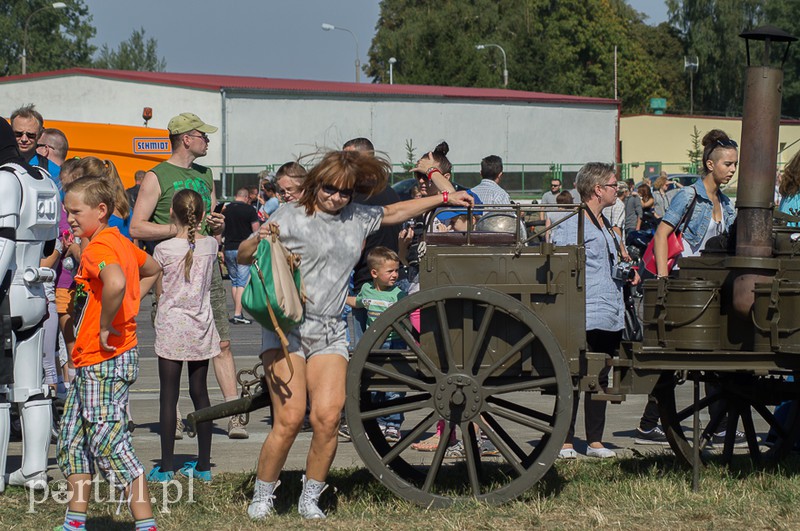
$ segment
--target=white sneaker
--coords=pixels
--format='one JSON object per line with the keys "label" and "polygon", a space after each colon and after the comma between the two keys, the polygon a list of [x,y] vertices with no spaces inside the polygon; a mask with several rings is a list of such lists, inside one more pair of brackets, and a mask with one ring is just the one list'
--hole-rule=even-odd
{"label": "white sneaker", "polygon": [[562,448],[559,452],[558,459],[562,459],[571,460],[577,459],[578,455],[577,451],[572,448]]}
{"label": "white sneaker", "polygon": [[36,490],[45,490],[47,487],[47,475],[45,471],[29,476],[25,476],[20,468],[9,475],[8,485],[17,486],[22,486],[29,489]]}
{"label": "white sneaker", "polygon": [[310,519],[326,519],[325,513],[319,508],[318,503],[320,495],[326,490],[328,484],[311,479],[306,478],[303,474],[302,481],[303,486],[298,505],[298,511],[303,518]]}
{"label": "white sneaker", "polygon": [[265,519],[272,514],[274,506],[275,491],[280,484],[280,481],[272,482],[266,482],[256,479],[255,489],[253,499],[248,508],[248,514],[251,519],[258,520]]}
{"label": "white sneaker", "polygon": [[604,447],[596,448],[592,447],[588,447],[586,452],[587,457],[591,457],[603,459],[616,457],[616,453],[614,451]]}

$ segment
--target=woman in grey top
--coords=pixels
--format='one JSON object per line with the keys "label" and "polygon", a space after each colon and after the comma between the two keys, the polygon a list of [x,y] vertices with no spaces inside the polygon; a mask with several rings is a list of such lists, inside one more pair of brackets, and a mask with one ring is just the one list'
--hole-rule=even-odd
{"label": "woman in grey top", "polygon": [[[630,260],[602,213],[603,208],[612,205],[616,201],[617,181],[615,164],[595,163],[585,164],[576,175],[576,187],[588,209],[582,221],[577,216],[564,223],[564,229],[554,236],[554,244],[559,245],[577,245],[578,222],[584,223],[584,241],[586,257],[585,285],[586,309],[586,334],[587,350],[613,355],[619,346],[624,325],[623,281],[612,278],[612,272],[621,260]],[[590,393],[585,393],[584,407],[586,438],[588,443],[587,456],[599,458],[615,457],[616,453],[605,447],[602,442],[605,421],[606,401],[591,400]],[[579,402],[579,393],[575,392],[572,420],[566,441],[559,455],[562,459],[573,459],[578,456],[573,446],[574,428]],[[608,367],[601,372],[599,382],[604,389],[608,383]],[[639,279],[636,273],[632,283],[638,283]]]}
{"label": "woman in grey top", "polygon": [[301,185],[299,202],[282,205],[260,229],[259,237],[245,241],[239,248],[240,263],[250,263],[260,240],[280,231],[280,239],[291,252],[300,255],[302,276],[307,297],[304,322],[287,334],[294,373],[292,377],[289,365],[278,344],[266,346],[262,356],[274,419],[272,430],[263,444],[259,458],[254,495],[247,513],[254,519],[264,519],[272,513],[274,494],[280,472],[303,422],[308,397],[313,434],[298,509],[304,518],[326,518],[318,506],[319,496],[326,486],[324,482],[336,452],[339,421],[345,398],[345,381],[348,359],[345,325],[340,316],[344,307],[350,273],[360,257],[364,239],[382,225],[398,224],[444,203],[459,206],[472,205],[472,198],[465,192],[444,193],[385,206],[367,206],[350,202],[355,192],[368,193],[384,189],[390,172],[390,162],[355,150],[329,152],[311,171]]}

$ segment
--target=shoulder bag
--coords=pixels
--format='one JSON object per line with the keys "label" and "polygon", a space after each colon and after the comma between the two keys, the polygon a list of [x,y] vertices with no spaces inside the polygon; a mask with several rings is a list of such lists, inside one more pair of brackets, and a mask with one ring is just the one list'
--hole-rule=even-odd
{"label": "shoulder bag", "polygon": [[[684,251],[684,244],[682,234],[690,220],[697,200],[697,193],[695,189],[692,200],[688,208],[672,232],[667,238],[667,265],[668,273],[672,271],[676,263],[676,259]],[[651,273],[657,276],[657,267],[654,253],[655,235],[648,244],[642,259],[645,269]]]}

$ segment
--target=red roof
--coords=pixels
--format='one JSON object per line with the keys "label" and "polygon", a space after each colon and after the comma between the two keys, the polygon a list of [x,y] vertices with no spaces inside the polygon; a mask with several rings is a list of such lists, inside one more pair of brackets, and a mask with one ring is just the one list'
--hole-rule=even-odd
{"label": "red roof", "polygon": [[78,68],[14,76],[0,78],[0,83],[55,77],[78,76],[89,76],[134,82],[167,85],[217,91],[221,89],[295,93],[319,93],[377,95],[384,96],[470,99],[498,101],[562,103],[602,105],[618,106],[619,102],[611,99],[564,95],[503,89],[392,84],[352,83],[219,75],[157,72],[147,72]]}

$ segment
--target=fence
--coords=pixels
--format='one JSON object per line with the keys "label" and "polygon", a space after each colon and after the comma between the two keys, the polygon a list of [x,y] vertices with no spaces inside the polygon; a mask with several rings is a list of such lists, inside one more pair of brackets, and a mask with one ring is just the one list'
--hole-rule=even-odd
{"label": "fence", "polygon": [[[539,197],[544,191],[549,190],[549,180],[554,179],[561,180],[565,188],[573,188],[576,173],[584,163],[504,163],[502,185],[513,197]],[[258,184],[260,172],[274,172],[283,163],[259,165],[229,165],[224,173],[221,166],[212,167],[217,179],[221,183],[219,195],[224,198],[231,198],[237,189],[246,186]],[[633,179],[637,182],[644,180],[645,176],[655,168],[655,177],[662,169],[671,174],[684,173],[698,173],[696,166],[686,162],[645,162],[619,163],[619,178],[624,179]],[[454,164],[452,173],[454,181],[468,188],[477,185],[480,181],[480,162],[467,164]],[[402,164],[393,164],[390,185],[412,177]]]}

